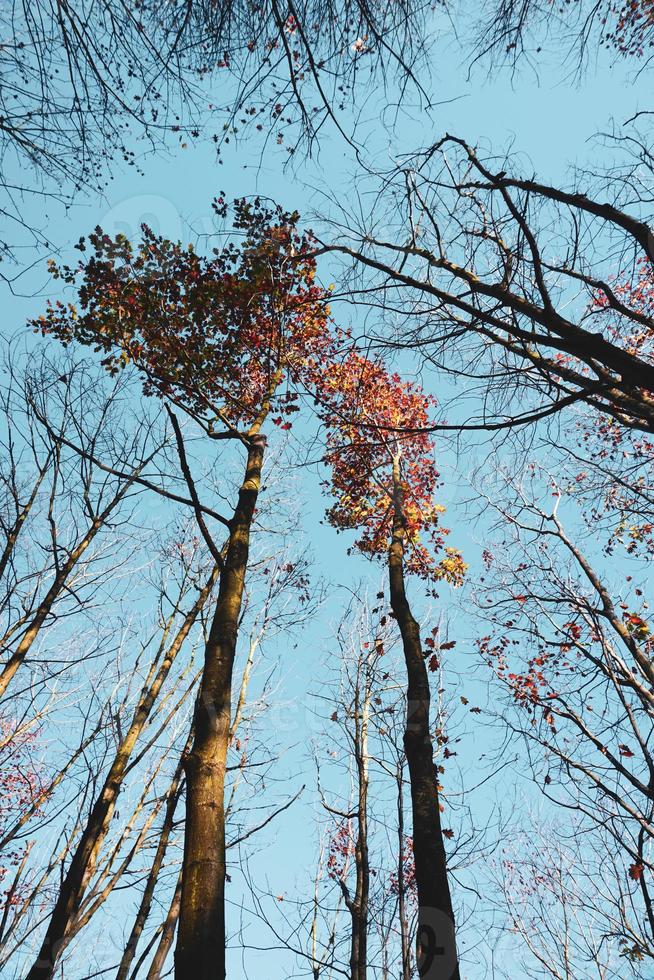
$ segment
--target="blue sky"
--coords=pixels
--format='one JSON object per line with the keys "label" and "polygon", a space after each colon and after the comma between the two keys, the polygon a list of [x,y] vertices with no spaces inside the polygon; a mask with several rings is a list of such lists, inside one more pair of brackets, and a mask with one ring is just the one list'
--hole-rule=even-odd
{"label": "blue sky", "polygon": [[[529,67],[512,77],[507,72],[491,80],[480,65],[468,79],[465,56],[452,36],[434,44],[432,72],[433,109],[427,114],[408,105],[390,134],[381,123],[382,107],[378,93],[370,97],[357,131],[368,159],[381,169],[403,154],[431,142],[447,131],[501,153],[511,145],[526,169],[552,182],[563,177],[571,164],[593,164],[600,151],[593,134],[606,129],[611,119],[621,123],[644,105],[648,93],[645,79],[635,79],[633,66],[614,65],[605,55],[578,83],[552,53],[536,75]],[[219,167],[211,143],[189,141],[186,149],[172,147],[169,155],[139,157],[143,177],[132,171],[117,172],[104,197],[82,200],[67,213],[53,203],[43,221],[59,257],[72,258],[71,245],[99,223],[107,233],[135,234],[143,220],[165,236],[190,241],[213,232],[211,198],[221,190],[229,197],[261,193],[305,214],[324,209],[324,190],[346,199],[355,192],[357,164],[350,149],[335,132],[325,130],[317,157],[287,165],[287,154],[271,142],[262,156],[255,133],[228,148]],[[319,673],[344,594],[337,586],[351,585],[365,575],[375,590],[382,571],[345,557],[346,542],[319,524],[311,539],[321,575],[334,586],[314,628],[304,656],[292,655],[280,645],[274,654],[280,656],[283,699],[305,703]],[[253,857],[253,870],[257,878],[269,880],[272,890],[282,892],[305,883],[313,848],[311,766],[299,749],[292,749],[282,761],[291,785],[306,777],[296,770],[306,763],[307,802],[296,805],[266,838],[270,845]],[[5,289],[4,321],[7,334],[22,333],[26,319],[41,312],[46,297],[56,294],[48,281],[43,260],[14,286],[19,295],[9,297]],[[444,448],[440,459],[449,488],[445,493],[453,539],[475,567],[480,530],[467,528],[455,505],[471,459]],[[462,650],[471,651],[468,622],[462,621],[461,607],[442,590],[442,609]],[[314,477],[300,478],[305,507],[313,528],[324,506]],[[288,960],[266,957],[250,975],[281,980],[289,976]],[[487,749],[481,730],[461,746],[461,765],[477,765],[480,746]],[[507,798],[531,793],[515,771],[502,791]],[[483,687],[471,672],[466,681],[466,693],[482,691]],[[495,801],[495,785],[478,804],[490,808]],[[476,980],[488,974],[471,967],[463,976]],[[34,202],[26,202],[27,214],[34,214]],[[347,318],[351,311],[340,308],[338,316]],[[240,968],[235,961],[232,976],[238,977]],[[20,260],[32,260],[27,250]],[[329,281],[328,266],[321,273]],[[301,708],[296,717],[308,717]]]}

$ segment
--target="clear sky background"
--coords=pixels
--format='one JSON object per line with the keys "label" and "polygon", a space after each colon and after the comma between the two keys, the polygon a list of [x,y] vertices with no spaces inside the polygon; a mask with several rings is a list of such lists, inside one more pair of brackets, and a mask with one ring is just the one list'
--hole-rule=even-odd
{"label": "clear sky background", "polygon": [[[389,129],[390,116],[377,92],[370,96],[356,132],[372,165],[383,169],[402,154],[429,144],[448,131],[500,153],[511,146],[525,167],[548,181],[561,181],[570,166],[598,163],[602,149],[594,134],[608,129],[611,119],[620,124],[648,101],[647,77],[637,78],[633,65],[614,64],[607,55],[576,81],[572,64],[562,65],[555,50],[545,56],[538,73],[526,67],[513,77],[507,72],[490,79],[481,65],[468,77],[465,52],[443,23],[443,36],[433,46],[431,91],[435,105],[428,114],[418,106],[406,106]],[[67,214],[53,202],[40,222],[53,245],[53,254],[65,260],[74,258],[73,243],[99,223],[108,234],[136,235],[141,221],[168,237],[188,242],[212,233],[211,198],[222,190],[229,198],[260,193],[309,215],[326,209],[324,190],[347,201],[356,191],[357,165],[352,152],[335,131],[325,129],[316,157],[288,163],[287,153],[271,141],[264,150],[254,130],[224,151],[224,163],[218,166],[211,143],[189,140],[186,150],[172,145],[168,155],[136,155],[144,176],[118,166],[104,198],[81,199]],[[329,597],[299,652],[280,645],[274,653],[281,661],[280,700],[298,705],[284,710],[284,718],[293,718],[285,735],[289,748],[280,765],[293,788],[306,780],[309,792],[267,834],[251,863],[255,879],[269,882],[271,890],[281,894],[308,887],[315,846],[313,775],[297,720],[312,717],[301,707],[318,684],[345,591],[364,576],[374,594],[383,571],[344,557],[347,542],[316,522],[324,507],[315,478],[297,477],[312,534],[306,536],[315,553],[317,570],[331,585]],[[468,442],[462,455],[444,445],[439,456],[446,484],[444,493],[453,540],[476,572],[483,527],[469,527],[460,504],[466,495],[465,479],[476,457]],[[458,640],[456,668],[467,693],[482,698],[486,687],[473,669],[472,639],[477,625],[466,618],[461,598],[443,588],[439,605],[421,606],[423,616],[445,616]],[[4,290],[4,330],[9,335],[24,333],[27,318],[41,313],[47,297],[56,295],[42,261],[14,283],[14,296]],[[519,764],[475,799],[490,812],[501,795],[510,811],[513,798],[538,807]],[[249,975],[264,980],[282,980],[294,974],[288,956],[268,954],[247,960]],[[486,731],[482,715],[460,749],[459,765],[474,768],[495,737]],[[473,956],[462,972],[470,980],[492,975]],[[249,939],[264,947],[271,939],[262,926],[250,927]],[[102,950],[101,936],[95,938],[94,959],[116,961],[114,952]],[[356,320],[356,311],[339,306],[337,314],[341,321]],[[237,979],[244,968],[236,957],[230,975]],[[37,201],[25,201],[27,215],[37,214]],[[34,259],[27,248],[19,253],[22,264]],[[438,378],[429,378],[435,396],[439,396]],[[320,268],[323,279],[330,282],[330,268]]]}

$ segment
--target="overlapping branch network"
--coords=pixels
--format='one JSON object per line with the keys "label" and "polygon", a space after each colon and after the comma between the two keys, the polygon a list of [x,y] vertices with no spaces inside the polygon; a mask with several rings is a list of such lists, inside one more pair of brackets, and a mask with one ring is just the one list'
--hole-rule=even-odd
{"label": "overlapping branch network", "polygon": [[610,202],[507,173],[507,161],[485,161],[474,148],[455,136],[447,136],[385,177],[382,195],[391,217],[389,230],[382,236],[344,216],[338,240],[323,245],[353,260],[348,296],[386,314],[387,330],[375,332],[375,340],[394,348],[410,349],[427,363],[445,369],[456,379],[458,403],[482,396],[482,408],[467,418],[442,420],[442,427],[493,430],[532,422],[576,403],[583,403],[631,428],[654,431],[654,383],[652,298],[654,247],[647,216],[635,215]]}

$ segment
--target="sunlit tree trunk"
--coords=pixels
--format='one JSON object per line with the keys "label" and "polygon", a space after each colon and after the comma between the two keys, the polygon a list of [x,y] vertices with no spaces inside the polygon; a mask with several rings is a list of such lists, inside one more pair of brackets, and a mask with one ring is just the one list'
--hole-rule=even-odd
{"label": "sunlit tree trunk", "polygon": [[186,820],[181,899],[175,965],[176,980],[218,980],[225,976],[225,828],[224,793],[227,757],[230,736],[232,679],[239,621],[249,554],[251,527],[260,485],[265,443],[265,437],[254,435],[249,438],[246,471],[232,520],[220,582],[217,603],[205,651],[205,662],[194,719],[194,743],[185,763],[187,787],[186,794]]}
{"label": "sunlit tree trunk", "polygon": [[4,695],[12,679],[25,660],[44,623],[50,614],[55,602],[65,589],[70,575],[89,547],[100,530],[104,528],[111,513],[120,502],[131,485],[127,483],[111,502],[107,508],[93,520],[84,536],[80,539],[58,571],[51,586],[39,605],[35,614],[27,627],[14,651],[0,670],[0,698]]}
{"label": "sunlit tree trunk", "polygon": [[158,666],[153,665],[136,707],[131,724],[117,751],[101,791],[94,804],[59,890],[51,918],[36,961],[27,975],[27,980],[46,980],[53,976],[57,961],[65,945],[90,879],[96,866],[99,852],[108,831],[129,762],[138,738],[145,726],[164,682],[190,630],[210,594],[218,575],[218,569],[214,568],[206,584],[199,594]]}
{"label": "sunlit tree trunk", "polygon": [[[176,808],[183,788],[182,778],[183,774],[181,761],[180,760],[167,795],[166,809],[154,859],[147,878],[146,885],[139,906],[138,911],[117,971],[115,980],[127,980],[131,965],[135,957],[138,944],[151,911],[155,890],[161,871],[173,828]],[[191,735],[187,743],[190,747]]]}
{"label": "sunlit tree trunk", "polygon": [[[146,980],[160,980],[161,973],[174,940],[174,936],[179,916],[182,884],[182,868],[180,872],[166,918],[162,929],[160,941],[147,974]],[[136,974],[136,969],[131,976]]]}

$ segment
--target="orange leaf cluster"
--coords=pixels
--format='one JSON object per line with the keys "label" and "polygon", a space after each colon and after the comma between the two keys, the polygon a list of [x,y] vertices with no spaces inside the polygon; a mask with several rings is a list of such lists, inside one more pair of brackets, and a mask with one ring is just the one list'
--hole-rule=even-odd
{"label": "orange leaf cluster", "polygon": [[[315,260],[309,256],[310,236],[297,232],[298,215],[243,200],[235,202],[235,228],[242,237],[238,243],[230,242],[208,259],[197,254],[193,247],[165,240],[143,225],[141,242],[135,247],[121,234],[112,239],[97,228],[88,240],[94,254],[75,268],[51,266],[53,275],[79,287],[80,308],[56,302],[33,325],[44,334],[53,334],[65,344],[75,340],[105,354],[103,364],[111,374],[132,362],[144,377],[144,392],[169,398],[196,417],[234,427],[253,422],[271,394],[271,387],[280,392],[282,379],[293,382],[309,356],[319,357],[328,335],[329,310],[326,291],[315,284]],[[276,423],[286,429],[291,425],[283,419],[298,409],[287,389],[268,406],[277,412]],[[83,239],[78,246],[84,252],[88,246]],[[222,202],[215,206],[223,214]]]}
{"label": "orange leaf cluster", "polygon": [[379,361],[366,357],[352,347],[326,364],[316,382],[322,418],[327,430],[327,452],[325,458],[331,469],[331,482],[325,484],[335,501],[328,511],[328,521],[339,530],[355,530],[359,532],[355,545],[361,552],[371,557],[385,556],[392,530],[393,516],[393,459],[401,457],[403,502],[407,541],[406,570],[431,580],[444,579],[456,585],[461,583],[466,566],[457,550],[444,546],[448,529],[439,527],[439,516],[445,509],[434,500],[439,484],[439,474],[435,464],[429,412],[435,401],[416,384],[404,381]]}
{"label": "orange leaf cluster", "polygon": [[[326,461],[331,468],[329,490],[335,499],[327,514],[333,527],[359,531],[355,547],[372,558],[386,554],[393,524],[393,461],[400,457],[406,539],[406,570],[431,581],[444,579],[458,586],[466,568],[458,550],[444,546],[448,530],[438,526],[443,507],[434,502],[439,483],[428,416],[435,399],[358,350],[348,334],[331,325],[327,291],[315,283],[315,242],[310,234],[298,231],[299,215],[259,201],[237,200],[234,206],[234,227],[240,240],[231,241],[207,259],[190,247],[164,239],[143,226],[141,242],[134,246],[122,235],[111,238],[98,229],[77,247],[93,253],[74,268],[52,264],[52,274],[78,289],[79,307],[55,301],[33,326],[67,344],[76,341],[102,353],[104,366],[112,375],[131,363],[142,374],[145,393],[168,399],[201,422],[211,436],[233,436],[268,417],[281,429],[290,429],[302,393],[314,396],[326,433]],[[223,196],[214,205],[219,217],[228,213]]]}

